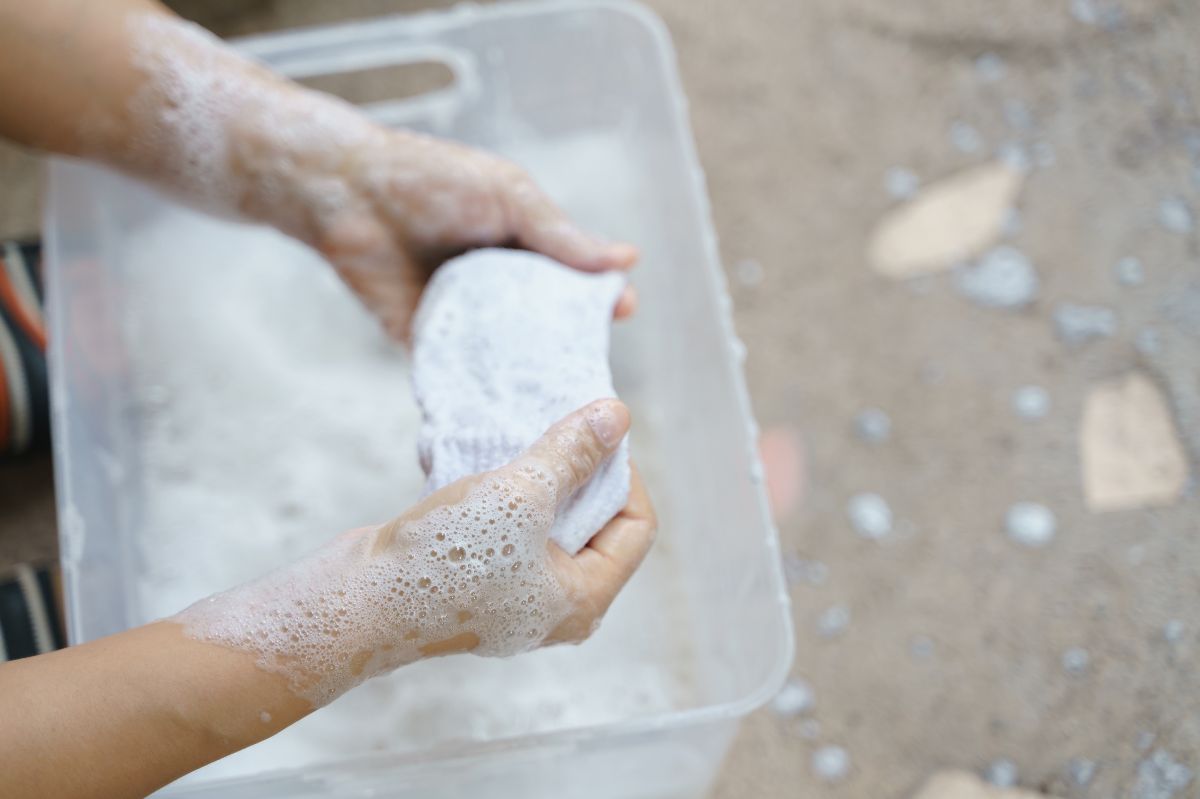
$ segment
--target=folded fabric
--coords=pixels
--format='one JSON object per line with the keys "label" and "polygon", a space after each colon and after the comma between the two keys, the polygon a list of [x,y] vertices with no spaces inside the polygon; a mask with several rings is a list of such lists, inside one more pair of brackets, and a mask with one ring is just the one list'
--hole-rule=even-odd
{"label": "folded fabric", "polygon": [[[534,253],[485,248],[457,258],[438,268],[425,291],[413,326],[413,384],[424,417],[418,443],[421,464],[427,475],[427,494],[464,476],[496,468],[509,462],[563,416],[595,400],[615,396],[608,357],[612,312],[625,284],[624,276],[614,273],[586,274]],[[627,503],[630,475],[627,441],[560,510],[549,537],[573,555]]]}

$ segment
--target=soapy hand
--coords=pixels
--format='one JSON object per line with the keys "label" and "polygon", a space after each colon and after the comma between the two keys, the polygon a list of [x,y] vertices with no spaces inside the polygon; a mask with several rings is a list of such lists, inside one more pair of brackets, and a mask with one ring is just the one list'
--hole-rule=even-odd
{"label": "soapy hand", "polygon": [[[581,230],[518,166],[482,151],[415,133],[384,128],[339,98],[297,86],[229,49],[202,29],[159,14],[133,15],[126,25],[135,64],[144,82],[132,98],[125,126],[111,120],[90,120],[83,149],[89,154],[152,180],[207,210],[234,214],[271,225],[319,249],[392,336],[404,339],[420,293],[432,270],[448,257],[483,246],[513,246],[536,251],[579,270],[628,269],[639,255],[632,245],[606,242]],[[634,296],[631,289],[617,306],[617,317],[633,312]]]}
{"label": "soapy hand", "polygon": [[366,679],[418,659],[457,652],[504,657],[550,643],[581,641],[589,635],[647,552],[656,531],[655,515],[635,470],[629,504],[571,558],[547,537],[558,509],[616,449],[630,425],[627,409],[617,400],[603,400],[570,414],[507,466],[448,485],[387,524],[348,532],[307,558],[262,579],[197,603],[176,617],[191,637],[251,652],[263,668],[284,675],[294,693],[319,707]]}
{"label": "soapy hand", "polygon": [[[392,335],[404,339],[420,292],[433,269],[446,259],[469,249],[488,246],[515,246],[538,252],[584,272],[628,268],[638,258],[633,246],[603,241],[577,227],[520,167],[495,156],[453,143],[405,132],[389,132],[365,150],[358,150],[342,168],[349,192],[344,206],[320,221],[313,242]],[[618,318],[632,313],[635,299],[629,287],[616,308]]]}

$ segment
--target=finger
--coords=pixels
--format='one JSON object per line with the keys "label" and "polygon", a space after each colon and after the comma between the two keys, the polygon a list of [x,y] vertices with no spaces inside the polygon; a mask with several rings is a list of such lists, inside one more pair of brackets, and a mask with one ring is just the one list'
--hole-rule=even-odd
{"label": "finger", "polygon": [[638,296],[636,291],[632,285],[626,285],[614,308],[614,319],[625,319],[635,314],[638,307]]}
{"label": "finger", "polygon": [[555,424],[520,456],[506,468],[537,484],[548,487],[556,504],[560,504],[588,481],[599,466],[615,451],[628,430],[630,423],[629,411],[624,404],[614,398],[594,402],[574,412]]}
{"label": "finger", "polygon": [[543,254],[571,267],[585,271],[623,270],[632,267],[639,257],[638,249],[630,244],[608,241],[586,232],[569,219],[566,213],[525,175],[511,182],[508,194],[511,225],[519,246]]}
{"label": "finger", "polygon": [[595,607],[606,609],[641,564],[654,541],[657,530],[657,518],[650,499],[636,466],[631,463],[630,495],[626,507],[613,518],[573,559],[584,574],[584,582]]}

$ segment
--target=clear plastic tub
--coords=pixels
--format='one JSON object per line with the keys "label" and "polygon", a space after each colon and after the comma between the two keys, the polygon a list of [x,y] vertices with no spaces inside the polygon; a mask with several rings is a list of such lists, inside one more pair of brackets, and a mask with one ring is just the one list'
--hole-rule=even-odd
{"label": "clear plastic tub", "polygon": [[[639,243],[645,256],[636,276],[644,310],[615,334],[614,358],[618,389],[633,407],[645,468],[690,624],[684,625],[693,695],[669,712],[498,739],[450,741],[421,750],[382,751],[232,779],[172,786],[169,795],[240,797],[378,796],[653,797],[700,795],[711,785],[740,719],[777,691],[789,667],[793,646],[788,604],[755,448],[755,432],[705,192],[667,32],[651,13],[629,2],[503,3],[406,18],[388,18],[242,40],[239,46],[286,74],[302,78],[429,60],[444,62],[456,75],[452,86],[420,97],[372,103],[367,110],[388,124],[400,124],[501,151],[522,162],[587,226]],[[70,639],[77,644],[145,621],[133,584],[142,564],[134,538],[148,492],[138,445],[140,407],[133,399],[127,264],[139,230],[174,209],[171,202],[113,173],[61,159],[52,163],[46,216],[56,470]],[[621,169],[588,157],[590,141],[620,155]]]}

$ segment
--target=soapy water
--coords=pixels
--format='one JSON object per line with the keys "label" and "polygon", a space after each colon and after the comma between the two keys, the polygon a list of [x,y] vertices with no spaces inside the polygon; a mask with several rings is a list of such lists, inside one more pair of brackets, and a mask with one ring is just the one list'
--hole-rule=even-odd
{"label": "soapy water", "polygon": [[[130,289],[127,323],[141,467],[140,504],[132,514],[136,531],[137,581],[134,591],[140,622],[173,614],[199,599],[254,579],[321,546],[345,529],[383,522],[414,504],[424,482],[415,451],[420,416],[413,400],[405,358],[315,253],[273,231],[236,225],[167,209],[130,237],[123,264]],[[692,706],[698,700],[685,632],[689,625],[676,580],[670,526],[665,524],[653,551],[590,640],[580,647],[554,647],[507,659],[458,656],[418,662],[364,684],[271,740],[189,775],[191,781],[314,765],[372,752],[420,750],[451,741],[491,739],[612,722]],[[544,154],[550,164],[583,164],[611,179],[623,162],[620,148],[602,138],[567,143]],[[637,392],[620,385],[621,353],[617,351],[618,389],[634,410],[633,452],[653,494],[658,473],[651,424],[641,424]],[[589,197],[567,206],[594,213],[599,202],[630,219],[621,230],[636,229],[636,204]],[[569,193],[565,177],[554,189],[560,198]]]}

